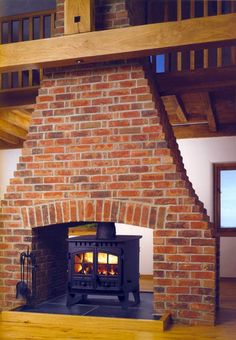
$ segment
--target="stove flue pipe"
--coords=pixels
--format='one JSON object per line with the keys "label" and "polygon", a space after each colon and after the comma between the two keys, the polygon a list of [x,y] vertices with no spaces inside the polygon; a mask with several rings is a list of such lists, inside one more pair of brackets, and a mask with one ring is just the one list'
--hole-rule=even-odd
{"label": "stove flue pipe", "polygon": [[115,223],[111,222],[99,222],[97,226],[96,238],[99,239],[104,240],[108,240],[116,238],[116,230]]}

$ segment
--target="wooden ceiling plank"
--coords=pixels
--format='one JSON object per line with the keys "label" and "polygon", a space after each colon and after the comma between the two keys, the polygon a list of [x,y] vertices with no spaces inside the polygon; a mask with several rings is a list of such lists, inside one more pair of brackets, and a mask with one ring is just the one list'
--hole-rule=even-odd
{"label": "wooden ceiling plank", "polygon": [[30,117],[26,118],[19,115],[14,111],[16,110],[9,110],[7,111],[0,108],[0,119],[5,121],[22,129],[26,131],[28,131],[29,126],[30,122]]}
{"label": "wooden ceiling plank", "polygon": [[155,53],[172,51],[178,49],[193,49],[197,47],[205,47],[209,44],[212,46],[217,46],[224,41],[224,45],[231,44],[236,40],[236,31],[232,29],[236,20],[236,13],[214,16],[190,19],[176,22],[167,22],[137,26],[78,34],[42,39],[0,45],[0,70],[1,72],[44,67],[70,65],[76,64],[78,61],[89,62],[94,62],[132,58],[143,56],[154,55]]}
{"label": "wooden ceiling plank", "polygon": [[181,94],[195,92],[211,91],[223,88],[224,87],[232,87],[236,86],[236,65],[231,67],[201,69],[193,71],[186,71],[167,73],[156,74],[156,81],[161,95],[164,96],[176,94]]}
{"label": "wooden ceiling plank", "polygon": [[1,129],[2,130],[7,133],[24,140],[26,139],[28,131],[27,133],[27,131],[8,122],[2,119],[0,119],[0,123]]}
{"label": "wooden ceiling plank", "polygon": [[20,141],[20,139],[3,131],[0,130],[0,140],[5,142],[9,144],[15,145],[19,145]]}
{"label": "wooden ceiling plank", "polygon": [[[24,118],[29,121],[31,120],[31,116],[33,111],[32,108],[30,111],[28,108],[28,110],[19,106],[20,107],[15,108],[11,108],[11,111],[15,113],[19,116]],[[0,111],[2,110],[0,107]]]}
{"label": "wooden ceiling plank", "polygon": [[201,101],[205,109],[207,117],[208,124],[209,126],[209,130],[215,132],[217,131],[217,125],[215,115],[212,106],[210,95],[207,93],[202,93],[201,96]]}

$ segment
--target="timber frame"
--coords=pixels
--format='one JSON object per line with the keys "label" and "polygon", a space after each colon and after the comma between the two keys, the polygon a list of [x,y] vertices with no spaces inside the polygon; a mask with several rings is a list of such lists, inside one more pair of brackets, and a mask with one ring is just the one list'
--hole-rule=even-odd
{"label": "timber frame", "polygon": [[78,62],[95,62],[124,59],[153,55],[162,52],[208,46],[208,45],[215,46],[220,43],[224,42],[224,45],[236,43],[236,31],[232,29],[236,20],[236,13],[219,16],[206,17],[190,19],[179,22],[169,22],[130,27],[63,36],[2,45],[0,45],[0,72],[17,71],[21,69],[33,69],[76,64]]}

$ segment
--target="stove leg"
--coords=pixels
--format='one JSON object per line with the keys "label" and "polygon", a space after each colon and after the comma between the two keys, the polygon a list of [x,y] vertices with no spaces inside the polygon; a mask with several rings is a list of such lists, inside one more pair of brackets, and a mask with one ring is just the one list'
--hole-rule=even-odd
{"label": "stove leg", "polygon": [[134,297],[135,303],[135,305],[140,304],[140,295],[139,290],[135,291],[132,292]]}
{"label": "stove leg", "polygon": [[72,293],[68,293],[67,296],[67,306],[71,306],[78,303],[85,303],[87,300],[87,294],[80,294]]}
{"label": "stove leg", "polygon": [[122,309],[126,309],[128,308],[129,300],[129,294],[128,292],[124,292],[124,294],[123,295],[119,295],[118,297],[121,304]]}

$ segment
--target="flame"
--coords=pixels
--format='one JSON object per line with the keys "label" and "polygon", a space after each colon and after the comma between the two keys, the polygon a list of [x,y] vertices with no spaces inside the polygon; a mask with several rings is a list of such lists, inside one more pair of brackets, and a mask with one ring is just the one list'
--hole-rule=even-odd
{"label": "flame", "polygon": [[[98,275],[109,276],[113,276],[118,275],[118,256],[103,252],[99,252],[97,257],[98,263],[98,269],[97,271]],[[80,253],[74,256],[74,269],[75,273],[83,274],[85,275],[92,274],[93,270],[93,265],[94,257],[93,252],[87,252],[83,253]]]}
{"label": "flame", "polygon": [[98,263],[101,264],[118,264],[118,257],[114,255],[106,253],[103,253],[99,252],[98,255]]}
{"label": "flame", "polygon": [[84,253],[84,262],[94,263],[93,262],[93,252],[88,252]]}
{"label": "flame", "polygon": [[102,264],[98,265],[98,274],[101,275],[106,276],[110,275],[113,276],[118,275],[118,267],[115,265],[100,265]]}

